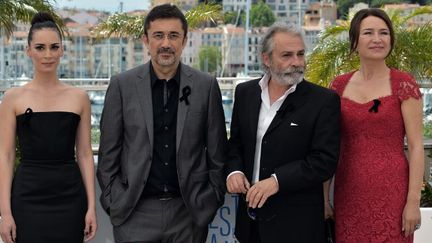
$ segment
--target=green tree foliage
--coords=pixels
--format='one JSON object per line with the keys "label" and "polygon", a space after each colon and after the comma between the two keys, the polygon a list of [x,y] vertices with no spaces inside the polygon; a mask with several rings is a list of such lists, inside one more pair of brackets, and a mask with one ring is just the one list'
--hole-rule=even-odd
{"label": "green tree foliage", "polygon": [[423,6],[426,5],[432,4],[432,0],[411,0],[413,1],[409,1],[409,3],[418,3],[418,4]]}
{"label": "green tree foliage", "polygon": [[401,0],[373,0],[368,2],[371,2],[369,3],[370,7],[381,7],[386,4],[395,4],[402,3],[405,1]]}
{"label": "green tree foliage", "polygon": [[202,24],[206,22],[211,22],[216,23],[216,21],[222,19],[222,6],[219,4],[209,3],[205,3],[207,4],[200,4],[186,12],[185,14],[188,24],[190,28],[195,28]]}
{"label": "green tree foliage", "polygon": [[336,1],[338,17],[344,19],[346,19],[348,14],[349,8],[361,1],[351,0],[338,0]]}
{"label": "green tree foliage", "polygon": [[[97,35],[101,37],[108,37],[112,35],[127,36],[125,37],[139,38],[143,37],[144,33],[144,27],[145,15],[138,15],[132,16],[125,13],[117,13],[112,15],[106,20],[98,25],[93,31]],[[221,5],[217,4],[199,4],[199,5],[191,9],[184,14],[188,22],[189,28],[196,28],[201,24],[209,21],[214,22],[222,18],[221,9]]]}
{"label": "green tree foliage", "polygon": [[[273,12],[267,4],[266,4],[261,0],[256,4],[252,4],[250,11],[250,23],[252,27],[258,27],[269,26],[273,24],[275,22],[276,18],[273,13]],[[243,11],[241,15],[241,20],[242,24],[246,23],[246,15]]]}
{"label": "green tree foliage", "polygon": [[424,182],[423,188],[421,192],[421,199],[420,206],[423,207],[432,207],[432,186],[428,182]]}
{"label": "green tree foliage", "polygon": [[55,19],[58,25],[63,29],[65,29],[60,17],[55,12],[51,3],[56,1],[42,0],[0,0],[0,35],[4,35],[7,37],[11,36],[16,22],[30,22],[32,18],[37,12],[41,11],[45,11],[50,13]]}
{"label": "green tree foliage", "polygon": [[250,11],[250,18],[251,26],[254,27],[258,27],[269,26],[273,24],[275,22],[276,18],[273,13],[269,6],[266,4],[261,0],[260,0],[258,4],[253,4]]}
{"label": "green tree foliage", "polygon": [[[389,66],[411,73],[418,81],[432,78],[432,45],[429,44],[432,37],[432,23],[427,24],[420,26],[408,26],[408,21],[419,14],[432,13],[432,6],[427,6],[416,9],[412,14],[406,16],[402,16],[400,11],[387,12],[392,20],[395,32],[395,47],[391,55],[387,59],[386,61]],[[359,60],[356,54],[349,55],[349,48],[348,33],[350,20],[342,21],[339,25],[329,27],[322,33],[318,44],[308,58],[307,73],[306,78],[323,86],[328,86],[329,82],[337,75],[351,71],[359,67]]]}
{"label": "green tree foliage", "polygon": [[221,52],[218,47],[214,46],[205,46],[201,47],[198,55],[199,59],[199,69],[205,72],[214,73],[216,76],[216,73],[221,65],[221,61],[222,57],[221,56]]}
{"label": "green tree foliage", "polygon": [[223,20],[224,24],[236,24],[237,16],[237,12],[233,11],[228,11],[226,12],[225,12],[223,16]]}

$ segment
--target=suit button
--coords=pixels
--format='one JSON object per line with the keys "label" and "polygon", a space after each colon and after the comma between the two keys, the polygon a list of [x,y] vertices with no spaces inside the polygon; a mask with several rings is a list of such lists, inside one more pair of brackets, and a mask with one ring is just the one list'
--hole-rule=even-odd
{"label": "suit button", "polygon": [[264,142],[263,140],[263,144],[267,144],[267,143],[266,139]]}
{"label": "suit button", "polygon": [[264,167],[260,170],[265,171],[268,169]]}

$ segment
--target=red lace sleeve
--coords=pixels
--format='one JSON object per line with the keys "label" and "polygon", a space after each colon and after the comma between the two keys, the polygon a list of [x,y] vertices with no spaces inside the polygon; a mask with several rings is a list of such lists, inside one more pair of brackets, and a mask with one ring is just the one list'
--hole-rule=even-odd
{"label": "red lace sleeve", "polygon": [[350,78],[351,77],[351,73],[346,73],[348,74],[343,74],[336,77],[330,84],[330,89],[334,90],[335,91],[340,95],[338,96],[342,96],[342,94],[344,90],[344,88],[347,82]]}
{"label": "red lace sleeve", "polygon": [[400,72],[396,75],[400,77],[398,77],[399,83],[397,93],[399,100],[402,101],[406,100],[410,98],[420,99],[422,96],[421,91],[420,93],[419,87],[414,78],[410,75],[406,73]]}
{"label": "red lace sleeve", "polygon": [[332,80],[329,86],[329,88],[335,91],[337,91],[337,85],[338,81],[337,83],[337,78],[333,80]]}

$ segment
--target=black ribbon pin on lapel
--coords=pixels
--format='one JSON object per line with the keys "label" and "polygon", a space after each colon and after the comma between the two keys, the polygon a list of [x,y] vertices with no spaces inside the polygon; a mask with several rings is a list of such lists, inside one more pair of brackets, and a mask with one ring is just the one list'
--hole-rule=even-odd
{"label": "black ribbon pin on lapel", "polygon": [[185,86],[182,90],[182,96],[180,98],[180,102],[181,102],[185,101],[186,105],[190,105],[189,104],[188,96],[191,94],[191,90],[190,86]]}
{"label": "black ribbon pin on lapel", "polygon": [[374,102],[373,106],[369,109],[369,112],[372,112],[377,113],[378,111],[378,107],[381,103],[381,101],[377,99],[374,99],[373,102]]}

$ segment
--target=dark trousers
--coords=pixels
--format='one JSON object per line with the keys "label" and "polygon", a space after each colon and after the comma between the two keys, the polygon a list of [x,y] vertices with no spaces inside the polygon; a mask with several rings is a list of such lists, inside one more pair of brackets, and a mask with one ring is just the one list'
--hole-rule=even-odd
{"label": "dark trousers", "polygon": [[200,227],[195,225],[181,197],[178,197],[167,200],[161,200],[154,198],[141,198],[131,215],[122,225],[114,227],[114,236],[116,243],[203,243],[207,240],[208,227]]}
{"label": "dark trousers", "polygon": [[259,230],[258,222],[256,221],[252,221],[251,224],[251,233],[249,238],[249,242],[247,243],[261,243],[260,237]]}

